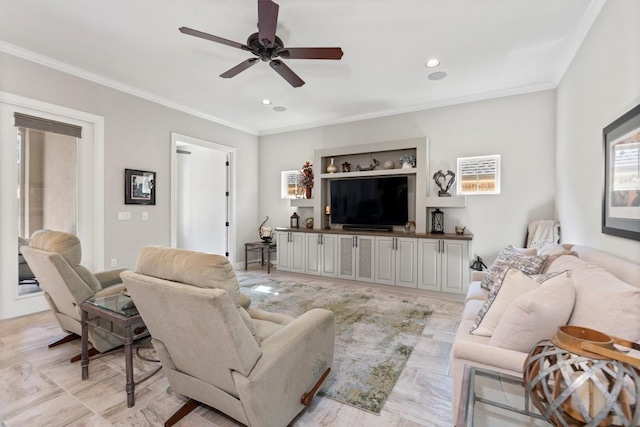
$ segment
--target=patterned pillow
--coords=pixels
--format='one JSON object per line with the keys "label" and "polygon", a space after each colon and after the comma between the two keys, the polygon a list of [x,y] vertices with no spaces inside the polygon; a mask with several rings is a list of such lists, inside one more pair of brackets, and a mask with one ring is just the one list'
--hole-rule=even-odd
{"label": "patterned pillow", "polygon": [[513,300],[522,295],[537,288],[541,284],[548,281],[563,280],[569,277],[568,272],[564,271],[537,275],[527,275],[516,268],[508,268],[502,280],[493,287],[478,314],[470,333],[475,335],[486,336],[491,336],[498,324],[501,318]]}
{"label": "patterned pillow", "polygon": [[548,256],[541,256],[537,255],[531,256],[525,256],[511,245],[509,245],[501,251],[489,270],[488,274],[484,278],[481,283],[481,287],[490,291],[502,279],[509,268],[516,268],[524,273],[528,275],[537,274],[541,271]]}

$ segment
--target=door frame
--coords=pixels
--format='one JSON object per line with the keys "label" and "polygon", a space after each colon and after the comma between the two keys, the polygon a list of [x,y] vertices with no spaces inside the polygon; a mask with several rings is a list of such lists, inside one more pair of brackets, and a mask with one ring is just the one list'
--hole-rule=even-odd
{"label": "door frame", "polygon": [[228,235],[228,243],[229,261],[234,265],[236,254],[236,242],[235,205],[236,184],[235,175],[235,163],[236,149],[232,147],[175,132],[171,132],[171,152],[170,156],[171,160],[171,247],[177,247],[178,213],[178,162],[177,153],[178,143],[184,143],[227,153],[229,157],[228,178],[229,197],[228,202],[228,216],[229,220]]}
{"label": "door frame", "polygon": [[[104,117],[54,104],[0,91],[0,115],[4,116],[10,110],[82,126],[83,130],[83,137],[77,140],[77,177],[92,177],[77,180],[77,234],[83,245],[83,257],[82,264],[91,271],[102,271],[104,267]],[[18,291],[18,257],[16,240],[18,233],[16,214],[18,210],[18,202],[14,192],[17,186],[16,157],[17,130],[11,117],[8,121],[1,121],[0,131],[2,156],[0,156],[0,186],[3,196],[0,206],[0,234],[13,237],[3,238],[0,244],[0,319],[15,317],[49,309],[42,292],[19,296]]]}

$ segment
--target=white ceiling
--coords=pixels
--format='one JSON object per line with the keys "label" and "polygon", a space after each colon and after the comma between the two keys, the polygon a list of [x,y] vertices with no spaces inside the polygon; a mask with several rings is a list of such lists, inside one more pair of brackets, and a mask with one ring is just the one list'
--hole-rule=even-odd
{"label": "white ceiling", "polygon": [[[291,86],[263,62],[228,80],[217,76],[253,55],[237,49],[179,33],[178,27],[185,26],[242,43],[257,29],[257,0],[0,0],[0,49],[255,134],[265,134],[410,111],[556,87],[605,0],[314,0],[275,0],[280,6],[277,34],[288,47],[342,47],[344,55],[341,61],[309,60],[284,60],[307,83],[298,89]],[[436,82],[428,79],[429,73],[442,70],[449,76]],[[434,69],[425,68],[425,62],[436,56],[442,64]],[[261,105],[263,97],[273,100],[270,106]],[[273,111],[274,106],[285,106],[286,112]]]}

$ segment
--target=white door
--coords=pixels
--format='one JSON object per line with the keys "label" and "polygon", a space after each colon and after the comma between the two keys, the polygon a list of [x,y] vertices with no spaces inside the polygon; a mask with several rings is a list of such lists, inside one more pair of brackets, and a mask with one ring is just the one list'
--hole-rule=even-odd
{"label": "white door", "polygon": [[337,235],[322,234],[321,237],[321,274],[324,276],[337,277],[338,273],[338,252],[337,245],[338,240]]}
{"label": "white door", "polygon": [[408,287],[417,287],[417,239],[407,238],[396,238],[395,248],[396,259],[395,270],[396,274],[395,279],[395,284],[399,286]]}
{"label": "white door", "polygon": [[390,285],[395,285],[395,262],[396,258],[395,243],[395,237],[379,236],[375,236],[375,252],[376,256],[374,266],[375,264],[375,282]]}
{"label": "white door", "polygon": [[468,242],[459,240],[443,240],[442,271],[442,291],[461,294],[466,294],[469,278]]}
{"label": "white door", "polygon": [[439,291],[440,289],[439,276],[440,252],[441,241],[434,239],[418,239],[418,288]]}
{"label": "white door", "polygon": [[234,263],[234,234],[235,225],[232,221],[234,208],[234,181],[233,166],[235,150],[234,148],[172,132],[172,230],[171,234],[172,246],[196,251],[226,255]]}
{"label": "white door", "polygon": [[321,244],[320,235],[315,233],[309,233],[311,234],[306,234],[305,238],[306,248],[305,246],[306,254],[306,274],[321,275],[321,267],[320,263],[321,255],[321,250],[320,246]]}

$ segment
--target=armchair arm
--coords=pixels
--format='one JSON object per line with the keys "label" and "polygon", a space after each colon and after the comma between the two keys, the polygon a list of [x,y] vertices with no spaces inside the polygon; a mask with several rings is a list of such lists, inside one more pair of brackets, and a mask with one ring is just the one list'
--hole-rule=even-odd
{"label": "armchair arm", "polygon": [[247,377],[235,371],[233,376],[240,399],[245,403],[245,410],[249,420],[255,420],[251,425],[269,426],[278,425],[287,425],[293,416],[302,410],[304,406],[301,402],[302,395],[312,389],[325,371],[333,362],[335,339],[335,313],[322,309],[313,309],[300,316],[263,341],[261,347],[263,354]]}
{"label": "armchair arm", "polygon": [[108,270],[106,271],[95,273],[94,274],[96,278],[100,283],[103,289],[112,286],[116,284],[122,283],[122,279],[120,277],[120,273],[128,270],[124,268],[120,268],[118,269]]}

